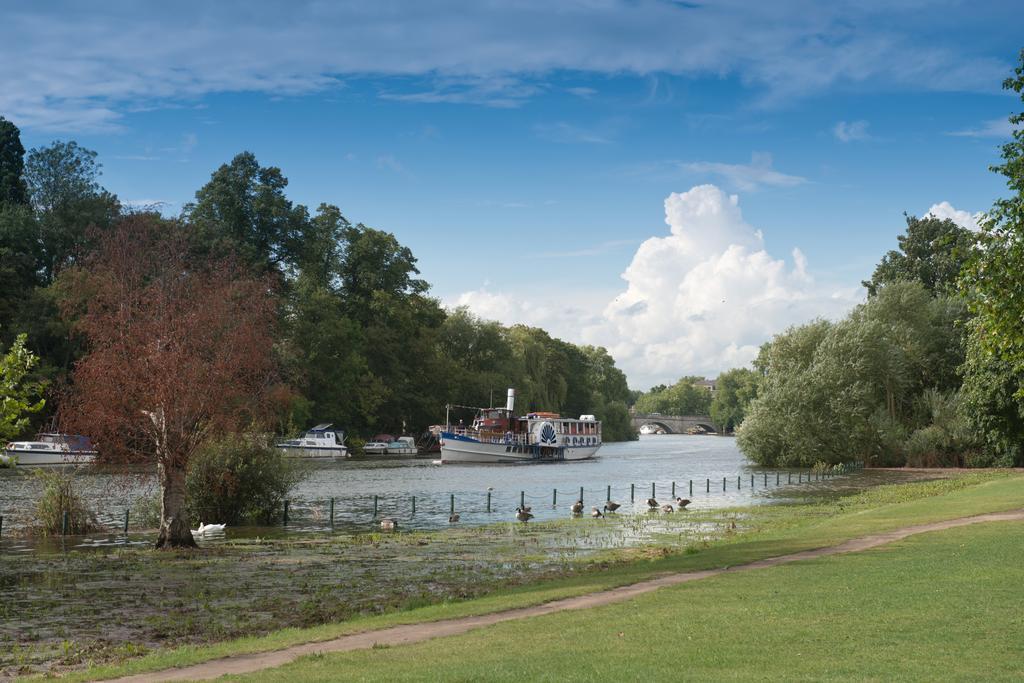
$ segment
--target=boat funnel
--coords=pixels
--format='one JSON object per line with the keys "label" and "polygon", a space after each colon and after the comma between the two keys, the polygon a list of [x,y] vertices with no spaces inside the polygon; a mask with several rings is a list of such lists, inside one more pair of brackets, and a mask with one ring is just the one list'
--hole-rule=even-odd
{"label": "boat funnel", "polygon": [[515,398],[515,388],[509,388],[507,394],[507,402],[506,407],[509,412],[513,412],[514,408]]}

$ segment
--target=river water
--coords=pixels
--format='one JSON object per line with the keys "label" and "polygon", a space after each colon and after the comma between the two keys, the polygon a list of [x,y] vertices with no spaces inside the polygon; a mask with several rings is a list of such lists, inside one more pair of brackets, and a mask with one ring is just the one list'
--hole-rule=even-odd
{"label": "river water", "polygon": [[[593,460],[542,464],[433,464],[430,459],[362,459],[310,463],[311,471],[290,495],[288,533],[335,529],[352,531],[376,529],[382,517],[394,518],[401,528],[426,529],[446,527],[453,502],[461,524],[477,525],[510,520],[522,500],[539,520],[565,517],[582,488],[586,514],[609,498],[623,505],[621,512],[643,511],[651,494],[661,503],[673,503],[673,482],[675,494],[692,500],[691,509],[788,502],[907,479],[902,473],[862,471],[823,480],[811,479],[807,470],[769,470],[754,465],[739,451],[732,437],[677,435],[645,435],[639,441],[605,444]],[[125,509],[137,509],[140,497],[155,493],[154,477],[142,471],[125,476],[82,467],[75,486],[99,519],[113,529],[122,527]],[[41,492],[41,482],[22,471],[0,470],[0,511],[8,531],[31,525],[33,508]],[[279,534],[286,529],[232,529],[232,534]],[[334,498],[334,526],[330,519],[330,500]],[[10,541],[0,536],[0,547],[9,546]]]}

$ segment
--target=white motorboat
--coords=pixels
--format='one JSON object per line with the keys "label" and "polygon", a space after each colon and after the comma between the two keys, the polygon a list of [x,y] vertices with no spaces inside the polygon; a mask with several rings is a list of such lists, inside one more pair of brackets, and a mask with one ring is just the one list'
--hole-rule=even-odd
{"label": "white motorboat", "polygon": [[97,453],[89,438],[84,436],[55,433],[40,433],[35,441],[20,441],[8,443],[4,449],[4,455],[12,459],[18,466],[63,465],[90,463],[95,460]]}
{"label": "white motorboat", "polygon": [[383,455],[387,453],[388,447],[388,442],[384,441],[371,441],[364,444],[363,449],[364,454],[371,455]]}
{"label": "white motorboat", "polygon": [[601,446],[601,423],[592,415],[581,415],[579,419],[564,418],[555,413],[535,412],[519,417],[513,417],[515,390],[509,388],[506,407],[480,409],[471,428],[447,426],[441,433],[441,459],[443,463],[456,462],[490,463],[505,462],[543,462],[591,459]]}
{"label": "white motorboat", "polygon": [[296,457],[326,459],[345,458],[349,456],[348,450],[344,443],[345,438],[343,432],[332,429],[333,425],[329,423],[317,425],[308,431],[300,438],[278,442],[277,447],[285,452],[285,455]]}
{"label": "white motorboat", "polygon": [[406,436],[404,437],[399,437],[393,441],[387,444],[386,453],[389,455],[417,455],[418,451],[413,437]]}

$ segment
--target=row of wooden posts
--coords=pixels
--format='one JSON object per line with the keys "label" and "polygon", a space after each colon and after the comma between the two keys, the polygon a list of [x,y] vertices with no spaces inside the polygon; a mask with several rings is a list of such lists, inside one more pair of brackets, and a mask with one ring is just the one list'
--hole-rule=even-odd
{"label": "row of wooden posts", "polygon": [[[812,470],[806,474],[806,481],[826,479],[835,476],[837,472],[828,471],[816,473]],[[63,512],[61,535],[67,535],[70,520],[68,511]],[[335,518],[335,497],[329,500],[329,522],[333,526]],[[285,499],[283,509],[283,525],[288,526],[290,502]],[[379,495],[373,495],[373,518],[379,517]],[[455,493],[449,495],[449,513],[453,516],[456,512]],[[486,513],[492,513],[492,491],[486,491]],[[130,510],[126,509],[124,513],[123,531],[127,535],[129,527]],[[630,503],[636,503],[636,484],[630,484]],[[556,507],[559,493],[557,488],[552,490],[552,507]],[[411,514],[416,515],[416,496],[410,496]],[[671,496],[673,500],[677,495],[677,481],[671,481]],[[657,498],[657,483],[651,482],[651,498]],[[525,507],[527,497],[524,491],[520,491],[520,507]],[[688,495],[692,496],[694,492],[694,481],[690,479],[687,487]],[[769,484],[769,474],[766,470],[763,474],[763,484],[766,488]],[[738,475],[736,479],[737,490],[741,489],[743,481],[742,475]],[[711,493],[711,479],[706,477],[705,492]],[[776,471],[775,476],[775,485],[781,485],[781,472]],[[722,492],[727,490],[728,477],[722,477]],[[606,502],[611,500],[611,485],[607,485]],[[584,501],[584,487],[580,486],[578,500]],[[799,471],[797,483],[804,483],[804,472]],[[754,489],[756,475],[750,474],[750,487]],[[787,471],[787,484],[792,484],[792,471]],[[0,515],[0,538],[2,536],[4,516]],[[863,467],[862,463],[855,463],[851,466],[856,469]]]}
{"label": "row of wooden posts", "polygon": [[[818,473],[812,470],[806,473],[806,482],[831,478],[843,472],[826,471]],[[333,527],[335,516],[335,497],[329,499],[329,522]],[[375,519],[380,515],[379,495],[373,495],[373,518]],[[456,515],[456,504],[455,493],[449,495],[449,515]],[[289,522],[289,501],[285,500],[284,505],[283,523],[286,527]],[[491,491],[486,491],[486,513],[493,512]],[[630,484],[630,503],[636,503],[636,484]],[[417,503],[416,495],[410,497],[411,514],[416,515]],[[520,491],[519,507],[525,507],[527,497],[525,491]],[[559,492],[556,487],[552,492],[552,507],[556,507]],[[671,481],[671,495],[673,500],[677,495],[677,481]],[[657,482],[651,482],[651,498],[657,498]],[[692,497],[694,490],[694,480],[688,480],[687,493]],[[763,484],[766,488],[769,484],[769,474],[766,470],[763,474]],[[705,493],[711,493],[711,478],[706,478]],[[736,477],[737,490],[742,488],[743,478],[741,474]],[[805,472],[799,471],[797,483],[805,483]],[[727,491],[728,477],[722,477],[722,492]],[[611,484],[606,487],[606,502],[611,500]],[[583,501],[585,490],[582,485],[579,489],[578,501]],[[781,485],[781,472],[776,471],[775,484]],[[756,475],[750,474],[750,487],[754,489]],[[787,471],[787,484],[792,484],[792,471]],[[858,469],[862,467],[862,463],[855,463],[850,467]]]}

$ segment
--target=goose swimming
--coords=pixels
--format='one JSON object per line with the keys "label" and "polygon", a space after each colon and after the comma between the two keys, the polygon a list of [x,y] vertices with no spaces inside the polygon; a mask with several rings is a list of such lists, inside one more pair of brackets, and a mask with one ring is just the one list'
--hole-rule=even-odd
{"label": "goose swimming", "polygon": [[201,521],[199,527],[193,531],[193,535],[204,535],[208,533],[215,533],[222,532],[226,529],[226,524],[203,524]]}
{"label": "goose swimming", "polygon": [[452,514],[451,514],[448,521],[451,523],[455,523],[459,521],[460,519],[460,514],[458,513],[454,513]]}
{"label": "goose swimming", "polygon": [[523,508],[517,508],[516,513],[516,519],[522,522],[526,522],[535,516]]}

